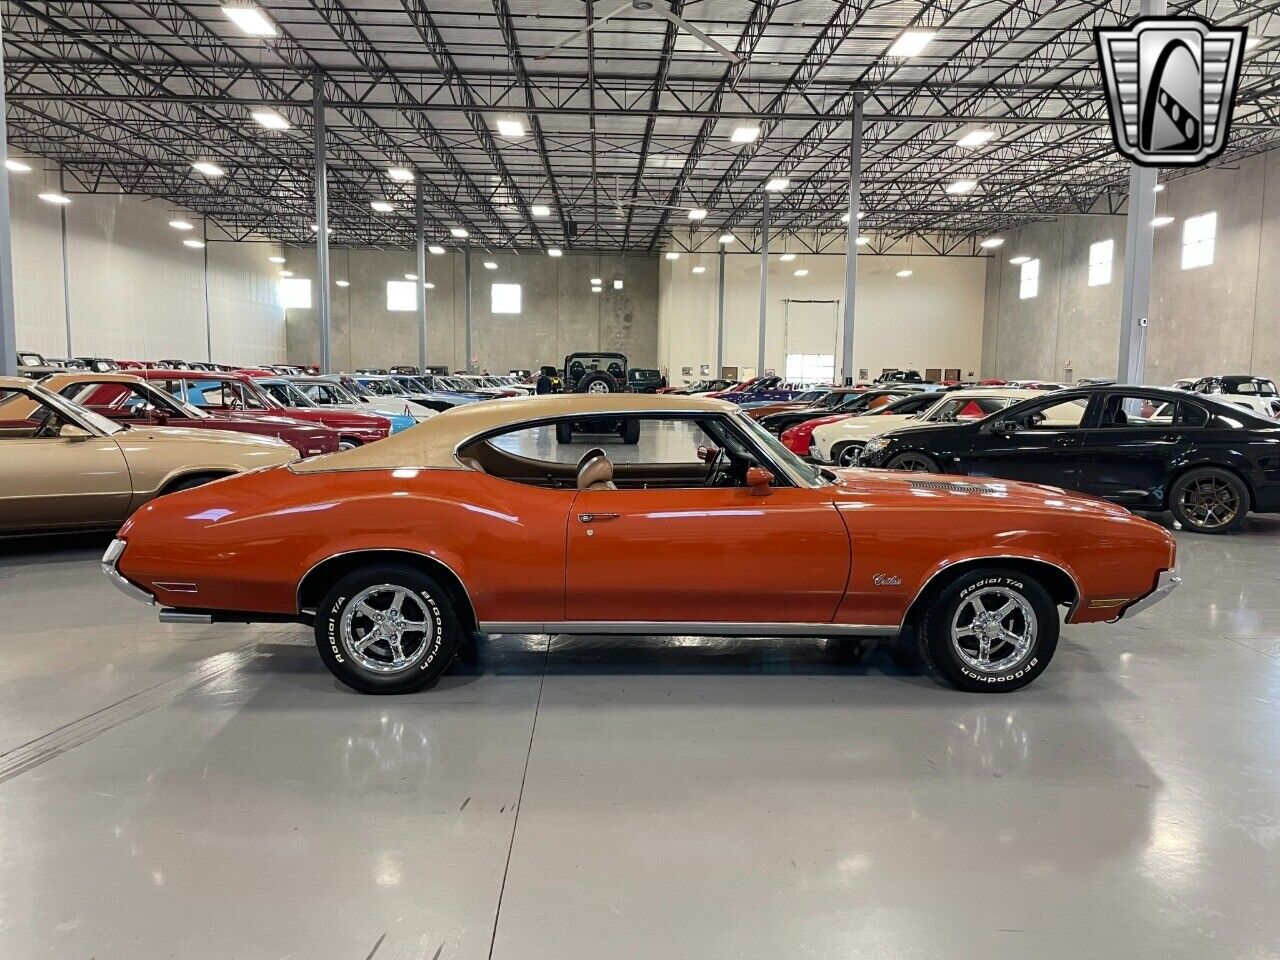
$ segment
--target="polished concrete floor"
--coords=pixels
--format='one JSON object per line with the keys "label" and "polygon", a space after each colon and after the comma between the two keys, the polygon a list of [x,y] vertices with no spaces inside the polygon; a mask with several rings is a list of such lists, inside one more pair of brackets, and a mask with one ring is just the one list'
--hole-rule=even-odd
{"label": "polished concrete floor", "polygon": [[479,667],[453,672],[434,691],[397,699],[356,696],[329,677],[303,629],[167,626],[110,588],[97,573],[100,539],[0,546],[0,958],[246,960],[729,958],[1010,958],[1265,958],[1280,952],[1280,519],[1262,517],[1231,538],[1179,536],[1187,586],[1143,617],[1114,626],[1067,629],[1053,667],[1031,688],[1007,696],[961,695],[894,669],[882,652],[861,658],[818,641],[665,640],[499,636],[485,643]]}

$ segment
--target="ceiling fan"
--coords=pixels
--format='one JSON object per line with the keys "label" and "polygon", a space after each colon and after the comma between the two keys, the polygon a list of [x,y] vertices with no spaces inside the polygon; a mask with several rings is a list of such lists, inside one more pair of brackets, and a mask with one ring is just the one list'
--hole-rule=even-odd
{"label": "ceiling fan", "polygon": [[598,18],[585,27],[541,54],[536,59],[543,60],[559,49],[568,45],[625,11],[630,10],[653,14],[667,20],[678,28],[692,35],[726,59],[735,64],[741,64],[745,60],[671,11],[663,0],[630,0],[611,12]]}

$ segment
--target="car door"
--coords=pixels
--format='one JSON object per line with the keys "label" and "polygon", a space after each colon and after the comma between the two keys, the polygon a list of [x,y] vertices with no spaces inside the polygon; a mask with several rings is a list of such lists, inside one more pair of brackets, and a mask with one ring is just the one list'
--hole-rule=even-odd
{"label": "car door", "polygon": [[1089,415],[1089,395],[1076,394],[1064,397],[1053,395],[1030,404],[1018,404],[1007,414],[996,414],[976,427],[968,439],[968,450],[957,451],[963,472],[972,475],[1039,483],[1072,488],[1077,487],[1079,463]]}
{"label": "car door", "polygon": [[[124,455],[113,439],[75,422],[34,393],[21,390],[0,390],[0,530],[9,531],[91,527],[118,524],[127,517],[132,493],[130,476]],[[39,428],[50,416],[57,432],[45,435]]]}
{"label": "car door", "polygon": [[1180,459],[1208,420],[1208,413],[1194,403],[1140,390],[1108,393],[1101,398],[1100,412],[1095,425],[1087,431],[1082,451],[1078,489],[1121,504],[1135,506],[1158,505],[1163,502],[1164,484],[1171,464]]}
{"label": "car door", "polygon": [[[686,486],[645,486],[642,481],[628,481],[625,465],[615,469],[620,488],[578,490],[567,525],[566,620],[580,622],[734,623],[739,624],[823,623],[830,622],[846,588],[850,562],[848,534],[827,490],[794,485],[775,467],[775,484],[759,495],[744,486],[704,486],[699,479]],[[701,441],[686,421],[643,420],[636,462],[655,458],[676,463],[696,462]],[[765,464],[770,462],[743,433],[733,434]],[[679,439],[655,456],[664,428]],[[603,447],[610,456],[627,455],[622,445]]]}

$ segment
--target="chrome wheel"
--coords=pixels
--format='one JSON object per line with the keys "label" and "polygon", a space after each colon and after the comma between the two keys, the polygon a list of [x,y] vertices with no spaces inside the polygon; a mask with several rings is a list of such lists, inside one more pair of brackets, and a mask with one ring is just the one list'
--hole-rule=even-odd
{"label": "chrome wheel", "polygon": [[888,469],[915,472],[937,472],[937,466],[925,456],[910,453],[903,453],[896,457],[887,465]]}
{"label": "chrome wheel", "polygon": [[961,662],[977,673],[1000,674],[1014,670],[1028,658],[1034,648],[1038,629],[1037,617],[1028,600],[1016,591],[1002,586],[993,586],[977,590],[962,601],[952,619],[950,634],[952,648]]}
{"label": "chrome wheel", "polygon": [[1236,519],[1242,506],[1241,498],[1234,486],[1221,477],[1213,476],[1197,477],[1183,489],[1179,498],[1180,512],[1187,522],[1202,530],[1214,530],[1228,525]]}
{"label": "chrome wheel", "polygon": [[343,649],[351,660],[370,671],[382,674],[398,673],[413,667],[431,647],[435,636],[435,628],[430,611],[424,599],[405,587],[389,584],[378,584],[361,590],[347,603],[339,625],[339,635]]}
{"label": "chrome wheel", "polygon": [[593,394],[605,394],[610,392],[608,385],[603,380],[598,380],[591,383],[587,386],[586,392]]}
{"label": "chrome wheel", "polygon": [[838,455],[837,462],[839,466],[846,467],[851,467],[856,465],[860,458],[862,448],[856,444],[852,444],[843,448]]}

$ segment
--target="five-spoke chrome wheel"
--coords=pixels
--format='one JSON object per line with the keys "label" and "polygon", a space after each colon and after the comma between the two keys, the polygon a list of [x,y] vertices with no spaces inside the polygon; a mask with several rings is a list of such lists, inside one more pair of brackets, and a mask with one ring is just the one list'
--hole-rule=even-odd
{"label": "five-spoke chrome wheel", "polygon": [[1203,475],[1195,478],[1180,490],[1178,503],[1182,516],[1198,529],[1205,531],[1217,530],[1232,524],[1238,517],[1243,505],[1239,492],[1225,477],[1214,475]]}
{"label": "five-spoke chrome wheel", "polygon": [[1005,586],[990,586],[967,595],[957,608],[950,624],[950,639],[953,650],[958,659],[972,670],[982,674],[1001,674],[1016,670],[1031,653],[1037,637],[1038,619],[1030,603],[1019,593]]}
{"label": "five-spoke chrome wheel", "polygon": [[436,631],[427,603],[408,588],[391,584],[376,584],[359,591],[346,606],[339,625],[339,635],[343,649],[353,661],[369,671],[382,674],[398,673],[414,666],[431,646]]}

